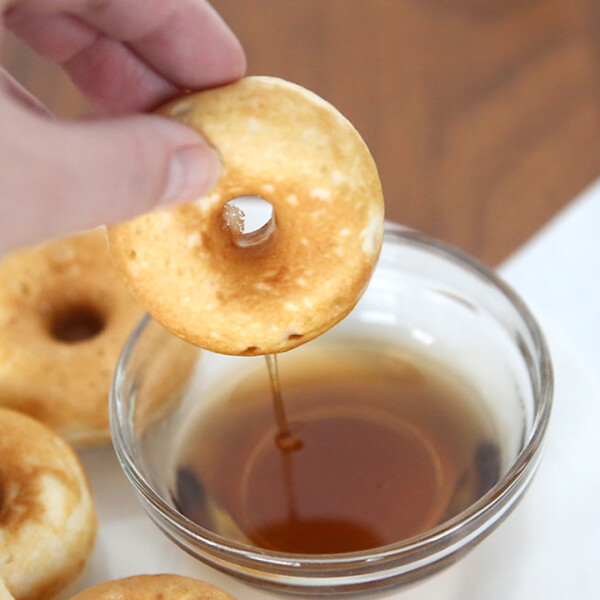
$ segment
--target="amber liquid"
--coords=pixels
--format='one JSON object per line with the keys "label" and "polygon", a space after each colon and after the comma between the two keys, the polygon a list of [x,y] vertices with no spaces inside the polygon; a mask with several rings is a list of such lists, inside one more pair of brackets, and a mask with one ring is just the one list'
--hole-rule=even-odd
{"label": "amber liquid", "polygon": [[500,472],[500,451],[494,424],[478,394],[446,367],[391,347],[339,345],[295,351],[280,357],[282,414],[274,410],[271,382],[265,368],[249,375],[189,429],[178,464],[174,498],[181,511],[207,528],[219,529],[203,508],[207,492],[255,546],[286,552],[315,554],[357,551],[397,542],[425,531],[461,512],[496,482]]}

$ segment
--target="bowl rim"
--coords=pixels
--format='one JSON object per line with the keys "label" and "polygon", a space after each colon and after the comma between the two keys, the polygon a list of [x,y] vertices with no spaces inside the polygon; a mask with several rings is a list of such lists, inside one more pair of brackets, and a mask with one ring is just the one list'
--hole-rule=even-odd
{"label": "bowl rim", "polygon": [[124,427],[130,414],[124,415],[120,407],[120,391],[125,369],[142,335],[153,319],[147,313],[133,330],[123,348],[116,367],[110,391],[110,424],[115,451],[125,473],[143,499],[182,535],[218,555],[235,558],[255,564],[278,569],[309,570],[321,574],[330,569],[368,564],[370,570],[392,559],[409,563],[442,550],[458,538],[473,534],[483,522],[502,512],[512,493],[524,480],[526,485],[537,467],[540,451],[551,413],[553,390],[553,372],[550,354],[545,338],[535,318],[521,297],[492,270],[470,255],[443,242],[418,231],[386,221],[384,240],[399,241],[413,245],[448,260],[496,288],[515,309],[531,337],[536,353],[538,390],[534,389],[536,409],[529,433],[521,450],[509,469],[489,491],[466,509],[451,519],[421,534],[394,543],[368,550],[333,554],[302,554],[271,551],[231,540],[200,526],[175,510],[155,491],[136,464],[135,453],[129,445]]}

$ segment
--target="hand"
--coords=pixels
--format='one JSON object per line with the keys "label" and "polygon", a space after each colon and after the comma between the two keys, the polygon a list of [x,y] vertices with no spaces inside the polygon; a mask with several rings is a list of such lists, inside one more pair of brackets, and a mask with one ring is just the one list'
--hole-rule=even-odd
{"label": "hand", "polygon": [[204,195],[214,186],[221,170],[217,154],[196,131],[174,121],[143,113],[187,89],[202,89],[234,81],[245,73],[245,57],[239,42],[206,0],[11,0],[0,0],[5,25],[41,55],[59,63],[104,117],[81,121],[56,121],[41,104],[0,69],[0,234],[0,255],[8,249],[99,224],[119,221],[150,210],[161,204],[190,200]]}

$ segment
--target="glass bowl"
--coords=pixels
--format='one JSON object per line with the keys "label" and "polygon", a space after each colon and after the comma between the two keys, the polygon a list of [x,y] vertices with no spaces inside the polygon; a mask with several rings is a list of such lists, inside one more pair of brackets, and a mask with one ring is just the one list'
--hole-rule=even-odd
{"label": "glass bowl", "polygon": [[115,449],[122,466],[151,518],[176,544],[201,561],[238,578],[271,589],[308,594],[338,594],[412,583],[454,562],[500,524],[523,495],[537,467],[551,409],[553,385],[551,362],[544,338],[532,314],[516,294],[492,272],[468,256],[419,233],[387,223],[381,258],[366,293],[352,313],[332,330],[305,346],[352,338],[390,345],[422,354],[460,374],[484,399],[501,441],[497,481],[486,493],[458,514],[417,535],[374,549],[333,554],[296,554],[259,548],[222,531],[217,533],[195,523],[179,511],[172,495],[176,456],[190,422],[199,417],[204,405],[213,402],[224,385],[265,360],[260,357],[234,357],[217,355],[192,347],[170,334],[147,316],[128,339],[117,366],[111,392],[111,425]]}

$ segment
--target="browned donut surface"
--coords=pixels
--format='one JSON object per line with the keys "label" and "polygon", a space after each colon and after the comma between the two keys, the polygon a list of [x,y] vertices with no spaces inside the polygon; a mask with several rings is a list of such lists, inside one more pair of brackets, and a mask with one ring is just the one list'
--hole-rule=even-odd
{"label": "browned donut surface", "polygon": [[14,600],[12,596],[6,587],[6,586],[1,578],[0,579],[0,600]]}
{"label": "browned donut surface", "polygon": [[[136,296],[156,320],[172,332],[195,345],[226,354],[264,354],[288,350],[323,333],[349,313],[364,291],[379,255],[383,233],[383,200],[377,171],[369,151],[352,125],[332,106],[314,94],[294,84],[270,77],[250,77],[234,84],[184,97],[162,108],[161,113],[181,120],[202,132],[220,153],[225,170],[214,192],[198,201],[166,211],[149,214],[109,229],[109,241],[114,259]],[[272,223],[254,236],[241,233],[233,211],[226,208],[227,203],[242,196],[260,197],[273,205]]]}
{"label": "browned donut surface", "polygon": [[25,415],[0,407],[0,578],[15,600],[35,600],[48,598],[65,586],[81,572],[92,551],[97,527],[96,515],[88,482],[77,455],[65,441],[44,425]]}
{"label": "browned donut surface", "polygon": [[128,335],[143,314],[143,310],[133,297],[112,265],[103,231],[91,231],[11,254],[0,263],[0,406],[10,407],[28,414],[47,424],[73,443],[89,443],[109,440],[108,400],[111,378],[121,349]]}
{"label": "browned donut surface", "polygon": [[157,575],[141,575],[105,582],[87,589],[73,597],[72,600],[155,600],[159,599],[166,600],[235,600],[231,596],[221,589],[205,582],[182,576],[165,574]]}

